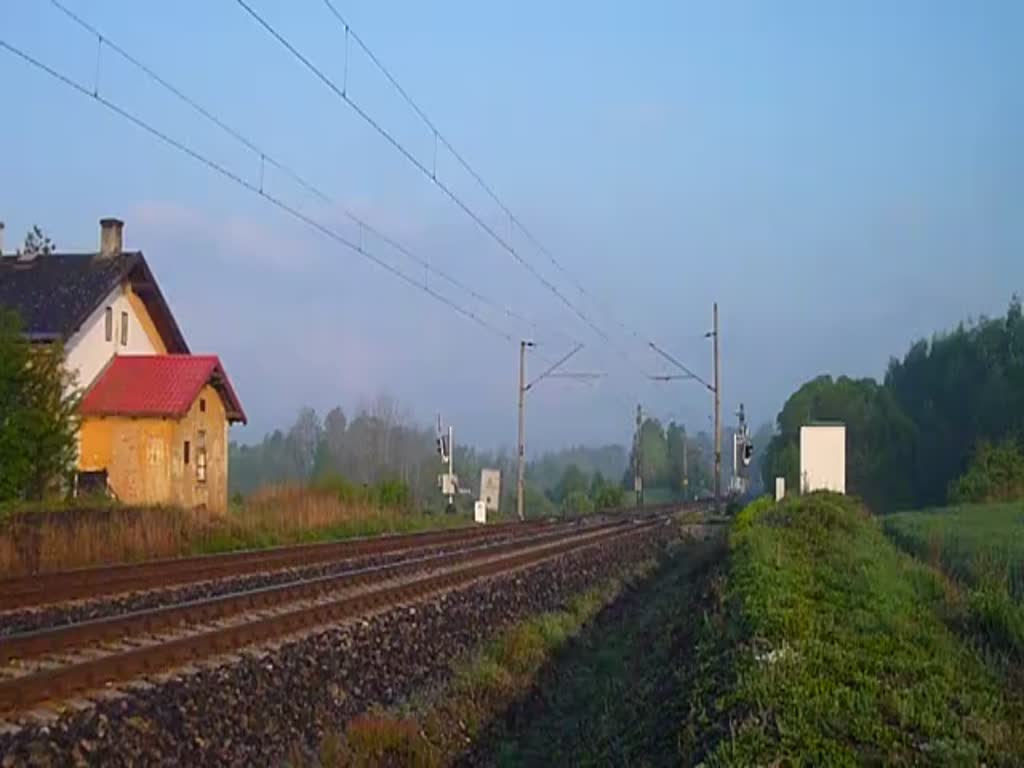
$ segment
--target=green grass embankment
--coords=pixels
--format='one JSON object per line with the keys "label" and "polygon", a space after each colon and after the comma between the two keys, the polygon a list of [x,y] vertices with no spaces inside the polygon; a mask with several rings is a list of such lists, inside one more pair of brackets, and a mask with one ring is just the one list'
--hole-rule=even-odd
{"label": "green grass embankment", "polygon": [[873,520],[850,498],[829,494],[816,494],[780,503],[756,502],[739,516],[731,534],[727,582],[718,609],[706,621],[691,688],[690,709],[680,740],[684,765],[704,760],[707,765],[1019,765],[1024,758],[1024,725],[999,681],[976,652],[945,622],[951,587],[935,570],[896,549]]}

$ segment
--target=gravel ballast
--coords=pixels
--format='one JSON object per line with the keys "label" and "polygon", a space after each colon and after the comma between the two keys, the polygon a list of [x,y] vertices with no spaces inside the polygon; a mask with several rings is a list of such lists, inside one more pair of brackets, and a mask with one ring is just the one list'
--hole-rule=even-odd
{"label": "gravel ballast", "polygon": [[315,748],[326,731],[342,729],[347,720],[375,705],[387,706],[448,675],[451,662],[501,628],[534,613],[559,609],[574,595],[654,554],[677,534],[675,526],[667,525],[559,557],[519,572],[486,580],[418,604],[394,608],[367,618],[306,635],[263,652],[243,653],[230,663],[209,667],[62,714],[49,722],[32,722],[0,732],[2,767],[20,765],[278,765],[291,755]]}
{"label": "gravel ballast", "polygon": [[302,567],[272,570],[142,591],[127,592],[90,600],[81,600],[23,609],[0,612],[0,637],[61,626],[222,596],[238,592],[249,591],[342,573],[353,570],[437,555],[509,541],[507,534],[485,539],[371,555],[363,555]]}

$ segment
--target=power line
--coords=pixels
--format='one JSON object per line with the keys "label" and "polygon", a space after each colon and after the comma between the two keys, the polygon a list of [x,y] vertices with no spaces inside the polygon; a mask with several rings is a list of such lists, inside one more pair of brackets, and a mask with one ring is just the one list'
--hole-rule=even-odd
{"label": "power line", "polygon": [[[346,81],[341,88],[262,16],[244,0],[235,0],[258,24],[323,83],[334,95],[346,103],[369,125],[399,152],[409,162],[433,183],[503,249],[527,270],[604,341],[611,346],[611,338],[591,318],[565,296],[561,290],[545,277],[504,238],[447,185],[436,177],[436,168],[430,169],[384,127],[353,100],[347,93],[347,43],[346,48]],[[441,142],[497,201],[494,193],[461,157],[426,117],[424,113],[398,84],[396,79],[388,72],[331,4],[327,4],[346,29],[346,40],[350,37],[359,44],[403,96],[414,108],[431,129],[436,140]],[[511,221],[517,221],[499,200],[498,205],[509,215]]]}
{"label": "power line", "polygon": [[[508,218],[512,226],[519,230],[584,297],[603,310],[624,333],[645,344],[652,343],[648,339],[616,318],[610,310],[579,281],[509,207],[494,189],[445,136],[420,105],[405,89],[390,70],[363,40],[331,0],[322,0],[335,19],[345,28],[346,44],[346,68],[348,39],[352,38],[424,124],[433,133],[435,144],[439,141]],[[273,34],[273,30],[255,14],[242,0],[238,1]],[[631,364],[640,368],[623,350],[614,350]],[[603,331],[595,329],[603,339],[612,347],[611,341]],[[425,171],[410,153],[403,152],[409,160]],[[351,101],[347,96],[347,91],[343,89],[346,101]],[[431,173],[432,180],[436,181],[436,173]],[[280,36],[275,35],[282,43],[287,44]],[[382,130],[374,123],[375,129]]]}
{"label": "power line", "polygon": [[[6,50],[67,86],[94,100],[112,112],[229,180],[263,198],[279,209],[329,238],[366,258],[404,282],[423,291],[435,299],[494,334],[510,342],[514,340],[508,333],[487,321],[471,310],[460,305],[367,250],[361,243],[356,243],[238,175],[185,143],[172,137],[99,93],[97,89],[92,91],[20,49],[0,39],[0,47]],[[99,36],[100,44],[104,44],[104,38]]]}
{"label": "power line", "polygon": [[[414,111],[433,134],[436,141],[445,147],[461,166],[477,183],[509,219],[512,225],[522,232],[526,237],[579,292],[598,306],[602,305],[582,284],[529,229],[511,210],[482,176],[465,158],[437,127],[424,110],[404,88],[393,74],[362,39],[336,7],[331,0],[322,0],[336,20],[343,25],[346,33],[346,40],[351,37],[396,90],[401,97]],[[632,331],[619,321],[614,320],[622,330],[638,339],[642,338],[636,331]]]}
{"label": "power line", "polygon": [[291,167],[273,157],[237,129],[228,124],[105,35],[97,28],[69,9],[58,0],[50,0],[51,4],[84,30],[93,35],[105,45],[192,109],[259,157],[262,176],[264,164],[268,164],[280,170],[303,189],[329,205],[339,209],[362,230],[371,233],[403,255],[451,284],[480,302],[516,321],[526,324],[539,334],[540,330],[534,321],[487,297],[417,254],[401,243],[375,227],[306,179]]}
{"label": "power line", "polygon": [[[617,319],[555,256],[519,219],[480,174],[443,134],[423,109],[358,34],[331,0],[323,0],[326,7],[345,31],[344,64],[344,80],[341,88],[245,0],[235,1],[270,35],[338,97],[390,144],[411,164],[433,183],[503,249],[526,269],[591,329],[621,358],[635,368],[644,379],[650,375],[590,317],[543,275],[445,183],[436,176],[437,144],[445,147],[509,219],[510,226],[517,229],[586,297],[596,306],[604,310],[624,333],[653,347],[653,342]],[[348,63],[350,39],[356,43],[434,136],[433,168],[429,168],[391,133],[348,95]]]}

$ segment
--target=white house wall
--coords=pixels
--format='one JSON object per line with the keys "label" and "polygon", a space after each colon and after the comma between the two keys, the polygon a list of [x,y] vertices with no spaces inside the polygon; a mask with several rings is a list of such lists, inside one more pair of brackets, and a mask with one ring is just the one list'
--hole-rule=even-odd
{"label": "white house wall", "polygon": [[[66,344],[66,361],[68,369],[77,373],[77,386],[84,390],[89,387],[114,355],[142,355],[157,354],[158,350],[152,344],[138,316],[128,299],[123,286],[117,286],[69,339]],[[107,342],[105,332],[105,311],[108,306],[113,310],[113,331],[111,340]],[[122,311],[128,314],[128,333],[126,346],[120,344]]]}

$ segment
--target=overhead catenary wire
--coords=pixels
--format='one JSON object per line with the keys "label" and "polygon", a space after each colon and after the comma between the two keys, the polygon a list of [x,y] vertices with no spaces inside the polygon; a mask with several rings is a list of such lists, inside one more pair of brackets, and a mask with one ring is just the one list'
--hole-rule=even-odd
{"label": "overhead catenary wire", "polygon": [[[152,68],[106,36],[95,26],[68,8],[59,0],[50,0],[51,4],[81,28],[96,37],[99,41],[193,110],[257,156],[260,164],[259,189],[263,190],[265,166],[269,165],[279,170],[304,190],[328,205],[337,208],[356,225],[374,235],[401,254],[493,310],[504,314],[511,319],[528,326],[540,336],[541,330],[535,322],[507,306],[488,297],[416,253],[402,243],[388,235],[343,205],[292,168],[279,160],[259,146],[238,129],[226,122],[158,73]],[[568,340],[567,334],[557,332]],[[98,93],[98,85],[93,94]]]}
{"label": "overhead catenary wire", "polygon": [[[335,95],[347,104],[369,125],[411,164],[433,183],[492,239],[603,340],[608,345],[613,346],[609,335],[575,304],[516,249],[513,244],[503,237],[428,167],[372,116],[350,97],[347,86],[339,88],[336,82],[317,66],[245,0],[234,0],[242,9]],[[369,53],[368,49],[339,14],[331,6],[353,40]],[[399,88],[406,100],[411,101],[406,92],[397,85],[397,80],[388,74],[388,79]],[[436,138],[450,148],[449,144],[430,123]],[[425,114],[416,106],[417,112],[425,119]],[[380,61],[373,56],[375,63],[381,68]],[[476,177],[475,171],[469,171]]]}
{"label": "overhead catenary wire", "polygon": [[[356,43],[433,135],[434,143],[434,172],[430,175],[436,183],[436,149],[439,142],[509,219],[510,225],[523,234],[530,243],[548,259],[551,263],[579,292],[596,306],[602,308],[622,332],[646,345],[654,343],[648,338],[625,324],[610,311],[607,306],[585,287],[582,283],[524,223],[510,208],[493,188],[443,133],[420,105],[401,84],[397,78],[362,38],[331,0],[323,0],[325,6],[345,30],[346,74],[348,63],[348,42],[350,38]],[[595,328],[596,332],[622,357],[646,375],[642,368],[624,351],[616,347],[605,332]],[[426,172],[410,153],[403,152],[407,158]],[[252,12],[242,0],[236,0],[242,5]],[[588,320],[588,326],[595,327]],[[374,123],[375,129],[382,130]]]}
{"label": "overhead catenary wire", "polygon": [[[325,5],[338,22],[342,24],[345,30],[347,63],[347,48],[349,37],[356,43],[432,133],[435,141],[435,158],[437,142],[442,145],[509,219],[510,223],[524,235],[581,294],[598,306],[602,304],[582,284],[518,217],[501,198],[494,189],[445,136],[417,102],[405,89],[385,64],[379,59],[371,48],[366,44],[331,0],[323,0]],[[625,332],[638,339],[643,339],[638,332],[631,330],[619,321],[615,319],[616,324]]]}
{"label": "overhead catenary wire", "polygon": [[[650,375],[633,357],[615,343],[611,336],[520,253],[511,242],[512,229],[517,229],[592,303],[610,313],[527,227],[511,210],[491,186],[446,137],[390,70],[363,40],[331,0],[322,0],[330,13],[345,30],[345,81],[341,88],[246,0],[234,0],[240,7],[298,61],[349,107],[423,175],[433,183],[487,234],[592,330],[620,357],[637,370],[641,378],[649,379]],[[429,168],[392,134],[351,97],[348,90],[349,40],[358,46],[420,119],[432,134],[434,146],[433,165]],[[436,175],[436,155],[438,142],[445,147],[509,219],[510,237],[505,239],[444,182]],[[648,346],[654,345],[651,340],[613,317],[614,322],[623,332]]]}
{"label": "overhead catenary wire", "polygon": [[355,242],[271,194],[185,143],[171,136],[127,109],[105,97],[102,93],[93,91],[17,47],[0,38],[0,47],[70,88],[95,101],[114,113],[173,148],[188,156],[227,179],[261,197],[282,211],[330,239],[362,256],[409,285],[417,288],[454,311],[507,341],[512,342],[513,338],[510,334],[481,317],[474,311],[464,307],[369,251],[360,243]]}

